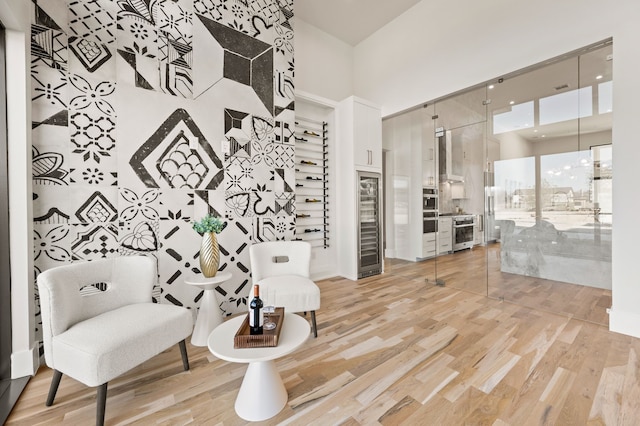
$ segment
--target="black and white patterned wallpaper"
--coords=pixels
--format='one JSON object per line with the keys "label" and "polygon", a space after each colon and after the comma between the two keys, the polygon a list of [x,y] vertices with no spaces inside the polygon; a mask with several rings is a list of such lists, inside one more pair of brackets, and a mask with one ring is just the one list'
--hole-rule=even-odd
{"label": "black and white patterned wallpaper", "polygon": [[158,258],[159,284],[153,293],[158,301],[194,308],[201,294],[183,281],[188,274],[198,273],[199,236],[189,223],[210,211],[226,217],[227,225],[219,236],[221,269],[233,273],[233,279],[218,288],[218,301],[226,314],[244,311],[251,282],[248,249],[253,242],[293,238],[295,224],[294,107],[293,0],[32,0],[31,52],[34,236],[36,273],[69,262],[140,253]]}

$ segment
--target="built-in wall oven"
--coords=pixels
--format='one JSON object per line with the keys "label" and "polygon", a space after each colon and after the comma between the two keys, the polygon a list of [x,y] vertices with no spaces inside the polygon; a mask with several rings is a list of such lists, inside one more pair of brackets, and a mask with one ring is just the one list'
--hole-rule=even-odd
{"label": "built-in wall oven", "polygon": [[438,199],[438,194],[436,188],[425,187],[427,188],[423,188],[423,234],[437,233]]}
{"label": "built-in wall oven", "polygon": [[474,244],[475,238],[474,231],[475,233],[476,215],[458,215],[452,217],[453,229],[453,251],[456,251],[471,248]]}
{"label": "built-in wall oven", "polygon": [[438,211],[438,197],[437,188],[425,187],[423,190],[423,211]]}

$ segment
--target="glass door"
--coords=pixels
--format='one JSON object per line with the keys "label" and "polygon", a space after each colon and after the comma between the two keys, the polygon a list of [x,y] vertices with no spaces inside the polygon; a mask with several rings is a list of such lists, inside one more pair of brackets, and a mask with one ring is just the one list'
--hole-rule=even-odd
{"label": "glass door", "polygon": [[608,44],[598,49],[489,85],[489,113],[487,143],[487,169],[485,193],[486,214],[485,229],[488,250],[489,296],[552,312],[563,313],[579,318],[603,324],[609,323],[606,310],[611,304],[611,195],[612,184],[611,135],[612,112],[611,91],[612,79],[611,70],[612,46]]}
{"label": "glass door", "polygon": [[449,241],[449,252],[440,251],[436,259],[436,267],[437,283],[484,295],[487,295],[487,251],[484,243],[485,191],[485,178],[486,150],[485,146],[487,110],[486,106],[487,92],[486,86],[475,89],[435,102],[433,119],[438,154],[439,222],[448,228],[438,230],[438,247]]}

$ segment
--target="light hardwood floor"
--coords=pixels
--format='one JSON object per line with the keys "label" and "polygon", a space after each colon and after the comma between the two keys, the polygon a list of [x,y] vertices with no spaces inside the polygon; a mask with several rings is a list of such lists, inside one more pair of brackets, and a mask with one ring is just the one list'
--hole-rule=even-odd
{"label": "light hardwood floor", "polygon": [[[456,425],[460,424],[505,425],[540,424],[577,425],[593,424],[626,425],[640,424],[640,383],[638,376],[640,340],[610,332],[604,326],[496,300],[468,292],[425,284],[420,263],[386,262],[386,274],[355,281],[335,278],[318,282],[322,292],[322,308],[317,312],[319,333],[296,352],[276,362],[289,394],[289,402],[280,414],[261,424],[324,425]],[[234,401],[247,365],[224,362],[213,357],[206,348],[188,347],[192,370],[183,373],[177,346],[109,384],[106,424],[239,425],[247,423],[235,415]],[[44,407],[52,372],[43,366],[29,384],[8,420],[8,425],[69,424],[93,424],[95,413],[95,391],[64,376],[54,406]]]}

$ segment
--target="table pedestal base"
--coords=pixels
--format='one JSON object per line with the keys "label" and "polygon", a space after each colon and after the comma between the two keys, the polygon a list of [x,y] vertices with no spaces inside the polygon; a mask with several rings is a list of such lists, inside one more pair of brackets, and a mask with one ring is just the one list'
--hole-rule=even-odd
{"label": "table pedestal base", "polygon": [[220,325],[223,321],[222,315],[217,303],[216,297],[213,289],[204,289],[203,296],[200,305],[200,309],[197,316],[195,326],[191,338],[191,344],[195,346],[207,346],[207,340],[210,333],[216,326]]}
{"label": "table pedestal base", "polygon": [[247,421],[260,421],[268,419],[279,413],[287,403],[288,397],[287,391],[277,370],[274,361],[264,361],[262,362],[251,362],[248,366],[235,403],[235,409],[238,416]]}

